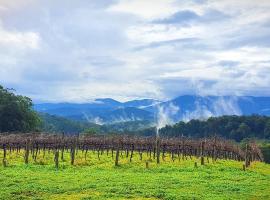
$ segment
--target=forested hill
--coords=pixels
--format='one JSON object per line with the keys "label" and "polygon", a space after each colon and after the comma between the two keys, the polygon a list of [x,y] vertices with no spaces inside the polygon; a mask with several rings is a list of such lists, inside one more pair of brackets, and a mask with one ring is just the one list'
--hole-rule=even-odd
{"label": "forested hill", "polygon": [[251,138],[270,139],[270,117],[254,115],[248,116],[232,116],[210,117],[206,121],[196,120],[192,120],[186,123],[181,121],[177,123],[172,126],[166,126],[159,131],[162,136],[181,136],[181,135],[193,137],[203,137],[212,136],[216,135],[224,138],[233,139],[237,141],[240,141],[246,138]]}
{"label": "forested hill", "polygon": [[99,125],[92,123],[78,121],[72,120],[62,117],[51,115],[44,113],[39,113],[39,116],[41,120],[41,124],[39,128],[40,131],[50,133],[57,133],[62,134],[60,133],[71,134],[80,134],[78,133],[86,132],[92,130],[96,132],[98,132],[95,130],[99,130]]}
{"label": "forested hill", "polygon": [[[81,133],[88,134],[104,134],[102,135],[111,134],[134,134],[132,135],[138,134],[142,132],[146,129],[155,125],[148,121],[139,121],[119,122],[117,123],[100,125],[89,122],[73,120],[62,117],[51,115],[44,113],[39,113],[39,114],[41,121],[41,125],[39,128],[40,131],[50,133],[54,133],[77,134]],[[151,134],[153,133],[152,131]]]}

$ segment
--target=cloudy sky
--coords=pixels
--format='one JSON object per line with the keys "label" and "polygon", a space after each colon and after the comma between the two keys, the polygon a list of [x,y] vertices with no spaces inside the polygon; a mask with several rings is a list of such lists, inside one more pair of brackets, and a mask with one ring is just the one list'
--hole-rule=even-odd
{"label": "cloudy sky", "polygon": [[214,1],[198,0],[93,0],[0,0],[0,84],[6,87],[15,88],[17,92],[31,97],[36,101],[54,101],[85,102],[95,98],[109,97],[121,100],[147,98],[166,99],[185,94],[214,95],[243,95],[270,96],[270,0],[218,0]]}

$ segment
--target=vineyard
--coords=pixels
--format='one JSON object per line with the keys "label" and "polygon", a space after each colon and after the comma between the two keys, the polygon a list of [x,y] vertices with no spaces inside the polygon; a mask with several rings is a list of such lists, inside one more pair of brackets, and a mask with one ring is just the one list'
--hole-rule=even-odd
{"label": "vineyard", "polygon": [[[88,152],[94,152],[99,161],[104,154],[111,157],[115,166],[119,166],[119,160],[124,157],[128,158],[131,163],[135,152],[139,154],[141,162],[145,156],[147,158],[145,162],[146,168],[148,168],[148,164],[147,160],[154,160],[158,164],[163,161],[165,161],[165,157],[170,156],[171,161],[180,160],[186,160],[195,157],[200,159],[200,164],[204,165],[207,160],[208,164],[210,159],[215,162],[218,159],[244,161],[243,167],[244,171],[249,166],[252,161],[263,161],[263,157],[259,149],[255,143],[247,144],[245,149],[242,149],[237,145],[231,141],[218,138],[192,139],[183,137],[177,138],[144,137],[124,136],[69,136],[59,135],[37,134],[6,134],[0,136],[0,143],[3,153],[3,166],[7,167],[9,162],[7,159],[7,154],[19,153],[23,152],[23,155],[25,164],[29,164],[29,157],[31,157],[34,162],[39,158],[44,158],[46,153],[53,154],[55,166],[57,169],[59,167],[59,163],[65,159],[64,156],[67,152],[69,154],[70,164],[74,165],[76,160],[76,156],[79,153],[83,154],[86,160]],[[194,162],[195,168],[199,163]]]}
{"label": "vineyard", "polygon": [[217,138],[193,139],[183,137],[175,138],[140,137],[128,136],[71,136],[40,134],[2,134],[0,138],[0,156],[1,160],[0,173],[0,200],[11,199],[85,199],[136,199],[153,200],[162,199],[166,200],[179,199],[270,199],[269,187],[270,179],[270,166],[262,162],[262,156],[255,143],[248,144],[243,149],[234,142]]}

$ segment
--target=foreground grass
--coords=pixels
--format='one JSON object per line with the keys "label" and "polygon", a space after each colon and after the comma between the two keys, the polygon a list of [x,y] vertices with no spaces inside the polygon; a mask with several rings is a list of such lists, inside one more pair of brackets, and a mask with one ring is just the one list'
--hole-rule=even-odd
{"label": "foreground grass", "polygon": [[[110,155],[103,154],[98,161],[97,155],[92,152],[88,155],[86,160],[80,151],[76,157],[75,167],[69,164],[69,154],[65,154],[66,161],[60,163],[60,169],[55,169],[53,161],[53,154],[46,153],[45,158],[41,153],[36,161],[30,160],[30,164],[26,165],[23,162],[23,155],[14,153],[8,155],[8,167],[0,166],[0,199],[53,199],[57,200],[66,199],[160,199],[264,199],[270,199],[270,165],[262,163],[253,163],[247,171],[242,171],[242,162],[220,160],[214,163],[211,161],[204,166],[198,165],[198,168],[194,168],[194,162],[198,162],[196,158],[186,160],[176,159],[173,163],[168,156],[158,167],[154,161],[150,162],[148,170],[145,166],[146,154],[141,162],[136,154],[131,164],[124,154],[120,161],[120,167],[114,167],[114,162]],[[0,152],[0,158],[2,158],[2,152]]]}

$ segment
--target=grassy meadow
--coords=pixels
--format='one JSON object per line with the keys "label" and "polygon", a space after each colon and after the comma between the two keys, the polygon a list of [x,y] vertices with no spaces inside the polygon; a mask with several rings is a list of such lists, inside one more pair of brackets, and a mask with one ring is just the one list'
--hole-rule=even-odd
{"label": "grassy meadow", "polygon": [[[60,161],[59,169],[54,168],[53,153],[39,154],[36,161],[31,158],[29,164],[25,165],[23,159],[23,153],[8,153],[7,158],[8,163],[7,167],[0,166],[0,200],[13,199],[53,199],[57,200],[66,199],[70,199],[74,200],[79,199],[85,200],[89,199],[136,199],[147,200],[162,199],[166,200],[183,199],[270,199],[270,164],[255,162],[245,171],[242,170],[242,162],[219,160],[213,163],[211,159],[204,166],[200,166],[198,158],[177,159],[173,162],[168,155],[162,163],[157,166],[154,160],[151,161],[145,154],[141,162],[138,154],[135,154],[131,163],[124,153],[120,160],[120,166],[114,167],[114,160],[110,154],[103,153],[98,160],[97,153],[89,152],[86,158],[82,152],[77,153],[74,166],[70,165],[69,153],[64,153],[64,161]],[[146,160],[149,160],[149,168],[146,168]],[[198,162],[198,168],[194,167],[194,162]],[[0,152],[0,158],[3,158],[3,152]]]}

